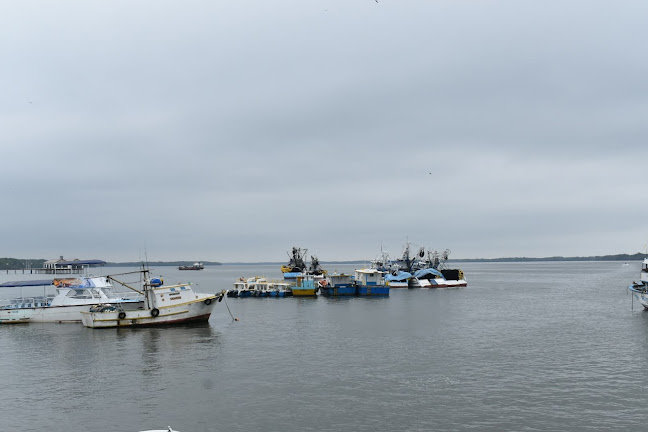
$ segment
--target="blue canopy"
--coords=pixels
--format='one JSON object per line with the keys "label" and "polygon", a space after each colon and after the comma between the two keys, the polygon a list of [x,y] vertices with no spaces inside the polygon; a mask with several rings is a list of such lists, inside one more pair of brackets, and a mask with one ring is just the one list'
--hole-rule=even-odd
{"label": "blue canopy", "polygon": [[434,275],[434,276],[445,279],[445,278],[442,273],[435,269],[431,268],[427,268],[425,269],[421,269],[414,273],[414,277],[419,278],[426,276]]}
{"label": "blue canopy", "polygon": [[396,275],[390,274],[386,275],[384,279],[387,281],[406,281],[412,277],[410,273],[402,271],[399,271]]}
{"label": "blue canopy", "polygon": [[7,282],[0,284],[0,287],[15,287],[38,286],[43,286],[52,285],[53,281],[51,278],[46,280],[33,280],[19,281],[15,281]]}

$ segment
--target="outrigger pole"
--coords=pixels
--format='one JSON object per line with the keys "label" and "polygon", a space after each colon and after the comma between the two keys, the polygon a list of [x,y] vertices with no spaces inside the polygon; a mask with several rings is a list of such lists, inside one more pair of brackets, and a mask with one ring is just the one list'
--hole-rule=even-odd
{"label": "outrigger pole", "polygon": [[[106,276],[107,279],[111,280],[120,284],[142,295],[144,295],[144,293],[132,287],[127,284],[116,279],[111,276]],[[127,274],[140,273],[139,271],[137,272],[121,273],[123,274]]]}

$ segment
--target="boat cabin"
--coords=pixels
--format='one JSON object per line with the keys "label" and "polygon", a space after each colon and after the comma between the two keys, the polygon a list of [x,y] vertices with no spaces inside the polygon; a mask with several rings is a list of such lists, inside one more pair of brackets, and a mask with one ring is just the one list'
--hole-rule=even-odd
{"label": "boat cabin", "polygon": [[331,286],[345,286],[353,284],[353,277],[350,275],[333,273],[335,274],[331,274],[327,277],[330,282]]}
{"label": "boat cabin", "polygon": [[640,280],[643,282],[648,282],[648,258],[643,260],[641,270],[640,276]]}
{"label": "boat cabin", "polygon": [[375,269],[355,269],[355,279],[357,284],[365,286],[376,285],[384,285],[385,283],[384,278],[385,272]]}

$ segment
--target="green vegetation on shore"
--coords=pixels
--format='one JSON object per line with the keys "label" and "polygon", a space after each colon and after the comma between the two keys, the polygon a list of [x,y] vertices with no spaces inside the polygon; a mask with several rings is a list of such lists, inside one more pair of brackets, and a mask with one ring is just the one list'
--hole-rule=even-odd
{"label": "green vegetation on shore", "polygon": [[512,257],[504,258],[482,259],[456,259],[450,261],[473,262],[524,262],[547,261],[632,261],[641,260],[648,258],[648,254],[637,253],[632,255],[628,254],[607,255],[601,256],[573,257],[565,257],[559,256],[539,258],[527,257]]}

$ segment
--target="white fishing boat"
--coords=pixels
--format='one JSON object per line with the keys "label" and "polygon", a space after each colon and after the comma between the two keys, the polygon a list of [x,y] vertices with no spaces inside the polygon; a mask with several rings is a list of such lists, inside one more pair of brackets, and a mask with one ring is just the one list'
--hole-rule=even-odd
{"label": "white fishing boat", "polygon": [[239,278],[234,284],[234,289],[227,291],[227,297],[250,297],[254,295],[256,286],[261,280],[265,281],[266,279],[259,276],[255,276],[247,279],[243,277]]}
{"label": "white fishing boat", "polygon": [[632,291],[633,298],[637,299],[642,306],[648,311],[648,259],[644,259],[642,265],[640,275],[639,282],[633,281],[631,285],[628,286],[628,290]]}
{"label": "white fishing boat", "polygon": [[94,328],[164,325],[204,321],[208,320],[217,301],[222,301],[224,293],[214,294],[196,293],[189,282],[171,285],[164,285],[162,278],[150,278],[148,268],[135,273],[140,273],[142,277],[142,291],[138,290],[125,283],[111,277],[110,279],[142,294],[144,298],[144,307],[134,310],[126,310],[117,305],[99,305],[81,313],[81,319],[84,326]]}
{"label": "white fishing boat", "polygon": [[[62,278],[8,282],[0,284],[0,288],[20,288],[21,294],[17,297],[0,300],[0,321],[5,322],[16,320],[22,320],[32,322],[49,322],[64,323],[81,322],[81,312],[89,310],[91,306],[99,304],[116,305],[125,310],[143,307],[144,299],[142,295],[131,292],[118,292],[106,277],[81,277],[79,278]],[[31,291],[39,291],[42,287],[42,294],[23,294],[24,290]]]}
{"label": "white fishing boat", "polygon": [[455,269],[449,269],[439,270],[432,268],[417,270],[409,281],[411,288],[454,288],[467,286],[467,283],[461,270]]}

